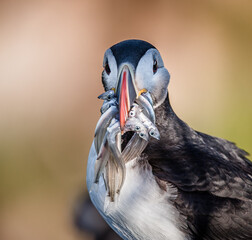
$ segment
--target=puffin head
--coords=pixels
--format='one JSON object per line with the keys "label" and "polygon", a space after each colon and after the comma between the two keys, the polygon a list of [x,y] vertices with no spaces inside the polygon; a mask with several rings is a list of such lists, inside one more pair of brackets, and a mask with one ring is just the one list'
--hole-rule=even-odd
{"label": "puffin head", "polygon": [[147,42],[140,40],[127,40],[116,44],[105,51],[103,65],[104,69],[102,73],[102,79],[103,85],[106,91],[110,90],[114,90],[119,104],[120,125],[122,130],[125,123],[132,105],[142,92],[149,92],[153,101],[153,107],[155,108],[163,103],[167,95],[167,89],[170,77],[169,73],[165,67],[159,51],[154,46]]}

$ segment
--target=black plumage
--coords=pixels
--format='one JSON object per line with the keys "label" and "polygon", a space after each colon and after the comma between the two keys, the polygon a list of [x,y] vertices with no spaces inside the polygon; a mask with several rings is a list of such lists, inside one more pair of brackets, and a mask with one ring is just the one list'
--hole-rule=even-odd
{"label": "black plumage", "polygon": [[121,42],[114,45],[109,49],[111,49],[116,60],[118,66],[120,66],[121,63],[129,62],[130,63],[135,67],[136,67],[140,59],[145,53],[145,52],[151,48],[155,48],[153,45],[145,41],[132,39],[130,40],[126,40]]}
{"label": "black plumage", "polygon": [[252,239],[252,163],[246,158],[247,152],[238,148],[235,144],[223,139],[214,137],[208,135],[194,130],[176,116],[171,107],[168,95],[165,102],[155,110],[156,118],[156,123],[161,135],[161,141],[151,140],[143,154],[144,157],[152,167],[152,171],[155,176],[158,183],[162,189],[174,187],[176,191],[176,196],[172,200],[186,225],[185,231],[195,239]]}

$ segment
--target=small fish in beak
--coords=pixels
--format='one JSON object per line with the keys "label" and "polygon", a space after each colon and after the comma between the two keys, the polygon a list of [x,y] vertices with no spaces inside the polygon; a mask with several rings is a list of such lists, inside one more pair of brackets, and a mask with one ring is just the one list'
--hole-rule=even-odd
{"label": "small fish in beak", "polygon": [[[140,123],[146,128],[150,136],[157,139],[158,140],[160,140],[160,134],[157,128],[153,122],[143,113],[143,108],[142,108],[137,104],[133,104],[133,106],[129,113],[129,118],[127,122],[126,122],[127,128],[131,128],[131,129],[138,124],[140,127]],[[145,136],[145,132],[144,135],[142,136]],[[143,138],[146,140],[144,137]],[[153,112],[154,114],[154,111]]]}
{"label": "small fish in beak", "polygon": [[116,106],[112,106],[103,114],[102,114],[96,126],[95,133],[94,141],[97,154],[99,153],[101,145],[108,127],[111,121],[116,115],[118,112],[118,110]]}
{"label": "small fish in beak", "polygon": [[148,133],[147,129],[139,119],[135,117],[130,117],[127,121],[124,128],[124,133],[128,131],[132,131],[135,132],[142,138],[146,141],[148,141]]}
{"label": "small fish in beak", "polygon": [[114,97],[115,99],[115,92],[112,88],[111,90],[109,90],[105,92],[98,96],[98,99],[109,101],[113,99]]}
{"label": "small fish in beak", "polygon": [[140,94],[138,98],[136,99],[136,103],[140,106],[145,115],[150,119],[153,124],[155,124],[155,113],[153,107],[153,102],[149,92],[145,92],[141,94]]}
{"label": "small fish in beak", "polygon": [[[102,114],[97,124],[95,131],[95,137],[94,141],[97,154],[97,159],[95,165],[95,176],[94,183],[98,183],[101,176],[105,176],[104,179],[107,189],[110,202],[114,202],[117,198],[117,194],[119,194],[124,182],[126,174],[126,170],[125,165],[128,161],[132,160],[141,155],[149,141],[149,136],[159,139],[160,135],[155,125],[155,115],[151,96],[144,88],[138,92],[135,88],[133,74],[128,65],[124,65],[120,72],[117,86],[117,90],[112,89],[100,95],[98,98],[104,101],[101,110]],[[126,137],[125,146],[122,152],[122,142],[121,135],[129,131],[134,132],[133,136],[129,138]]]}
{"label": "small fish in beak", "polygon": [[111,106],[118,106],[117,100],[115,96],[115,89],[110,89],[112,90],[109,90],[105,92],[98,96],[99,99],[104,100],[103,104],[100,110],[101,114],[105,113]]}

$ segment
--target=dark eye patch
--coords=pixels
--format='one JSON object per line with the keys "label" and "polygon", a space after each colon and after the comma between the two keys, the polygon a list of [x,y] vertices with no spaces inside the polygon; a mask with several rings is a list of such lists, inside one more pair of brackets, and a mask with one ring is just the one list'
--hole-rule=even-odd
{"label": "dark eye patch", "polygon": [[153,73],[155,74],[157,70],[158,66],[157,65],[157,60],[154,60],[153,65]]}
{"label": "dark eye patch", "polygon": [[111,71],[109,66],[108,62],[106,62],[104,68],[107,74],[109,75]]}

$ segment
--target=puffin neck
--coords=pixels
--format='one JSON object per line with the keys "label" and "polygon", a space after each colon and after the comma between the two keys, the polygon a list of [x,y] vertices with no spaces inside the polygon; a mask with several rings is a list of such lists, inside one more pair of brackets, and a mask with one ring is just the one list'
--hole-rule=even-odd
{"label": "puffin neck", "polygon": [[[158,140],[156,144],[174,145],[178,144],[178,142],[182,143],[186,132],[191,131],[190,127],[185,123],[176,115],[171,106],[169,98],[169,94],[167,94],[165,101],[158,107],[155,109],[156,121],[156,125],[160,133],[161,137],[160,142]],[[154,143],[153,140],[152,143]]]}
{"label": "puffin neck", "polygon": [[173,110],[170,103],[169,97],[169,93],[167,91],[167,95],[163,103],[155,109],[156,120],[156,124],[161,127],[166,127],[170,125],[174,124],[174,122],[181,122],[183,121],[179,119]]}

